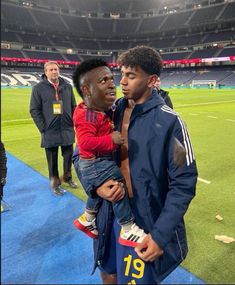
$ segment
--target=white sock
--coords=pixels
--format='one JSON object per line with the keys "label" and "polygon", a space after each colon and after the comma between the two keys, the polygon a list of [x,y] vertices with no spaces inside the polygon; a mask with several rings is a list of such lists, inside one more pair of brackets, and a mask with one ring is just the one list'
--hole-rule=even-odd
{"label": "white sock", "polygon": [[121,225],[121,227],[124,233],[125,232],[129,232],[130,231],[132,226],[134,223],[132,220],[131,222],[129,222],[125,224]]}
{"label": "white sock", "polygon": [[96,216],[96,212],[87,210],[85,210],[85,213],[86,219],[88,222],[92,222]]}

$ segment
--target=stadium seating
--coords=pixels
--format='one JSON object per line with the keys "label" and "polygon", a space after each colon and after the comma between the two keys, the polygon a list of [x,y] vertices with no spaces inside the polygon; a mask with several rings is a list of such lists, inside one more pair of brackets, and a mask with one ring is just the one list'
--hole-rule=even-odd
{"label": "stadium seating", "polygon": [[[215,57],[227,58],[235,56],[235,49],[233,43],[235,39],[234,28],[235,2],[209,1],[208,3],[198,0],[202,5],[196,5],[195,1],[183,1],[177,0],[166,6],[164,1],[150,0],[146,1],[138,0],[113,1],[93,0],[41,0],[29,2],[2,0],[2,57],[7,58],[53,60],[68,61],[67,68],[73,68],[72,64],[95,56],[104,59],[110,63],[114,63],[119,53],[124,50],[142,44],[154,47],[160,51],[166,67],[174,62],[175,68],[179,66],[188,66],[188,61],[200,66],[199,61],[206,62],[204,59]],[[201,74],[186,70],[182,78],[177,69],[177,73],[168,71],[162,77],[166,84],[184,84],[196,77],[201,78]],[[234,74],[226,73],[220,78],[217,73],[206,73],[211,78],[215,76],[214,80],[230,82]],[[2,65],[20,68],[27,67],[26,60],[21,64],[19,60],[14,59],[13,63],[3,62]],[[38,63],[34,66],[39,68],[43,65]],[[31,62],[28,67],[32,66]]]}
{"label": "stadium seating", "polygon": [[168,53],[162,54],[163,61],[164,60],[174,60],[185,59],[189,57],[191,53],[190,51],[188,52],[182,52]]}
{"label": "stadium seating", "polygon": [[209,7],[208,8],[200,9],[196,10],[192,16],[188,24],[193,25],[193,24],[197,24],[205,22],[209,22],[217,17],[217,16],[221,10],[221,9],[223,6],[224,5],[221,5],[217,6],[213,6],[213,8]]}
{"label": "stadium seating", "polygon": [[[47,46],[65,47],[78,49],[105,50],[116,46],[115,50],[122,50],[127,48],[133,46],[133,42],[137,43],[142,41],[160,49],[175,47],[192,46],[204,43],[227,42],[234,39],[234,32],[229,25],[225,25],[221,26],[221,31],[216,30],[216,32],[207,31],[203,28],[196,28],[205,22],[212,23],[217,19],[222,20],[234,18],[235,11],[235,7],[234,3],[224,3],[202,8],[186,10],[181,10],[177,13],[160,13],[161,5],[157,7],[154,0],[145,1],[135,0],[131,0],[119,3],[115,2],[102,1],[98,4],[93,1],[77,0],[70,0],[66,1],[58,0],[54,0],[49,3],[44,0],[35,2],[36,4],[29,9],[19,5],[15,5],[5,0],[2,4],[2,23],[3,29],[2,36],[2,40],[12,42],[18,42],[24,44],[32,44],[43,46]],[[125,17],[121,17],[116,19],[101,17],[98,13],[116,13],[117,11],[126,12]],[[112,39],[113,42],[104,47],[103,39]],[[156,11],[151,15],[143,14],[151,11]],[[132,17],[133,12],[138,13],[135,17]],[[179,30],[176,34],[175,26]],[[190,32],[187,27],[192,27]],[[91,38],[96,40],[92,43]],[[92,13],[96,14],[93,18]],[[124,43],[123,47],[120,43]],[[4,29],[8,28],[5,32]],[[82,43],[80,43],[82,37]]]}
{"label": "stadium seating", "polygon": [[220,15],[219,19],[225,19],[223,20],[233,19],[235,14],[235,2],[230,2],[232,3],[228,3],[228,4],[223,11],[224,12]]}
{"label": "stadium seating", "polygon": [[86,35],[84,34],[88,34],[90,31],[88,25],[87,19],[85,18],[75,16],[71,15],[69,15],[63,14],[65,15],[61,15],[61,17],[66,24],[67,28],[68,26],[68,31],[72,32],[70,33],[75,33],[79,30],[80,33]]}
{"label": "stadium seating", "polygon": [[42,59],[53,60],[65,60],[65,59],[60,53],[50,52],[33,51],[26,50],[25,52],[24,50],[24,52],[26,56],[26,58]]}
{"label": "stadium seating", "polygon": [[220,57],[233,56],[235,55],[235,47],[231,47],[229,48],[229,47],[222,50],[221,51],[219,54]]}
{"label": "stadium seating", "polygon": [[20,50],[8,49],[1,49],[1,56],[4,57],[20,58],[24,58],[24,57],[21,51]]}
{"label": "stadium seating", "polygon": [[187,12],[183,12],[175,14],[169,14],[161,27],[162,30],[168,29],[166,30],[172,29],[172,27],[178,26],[176,27],[184,26],[192,13],[191,11],[185,11]]}
{"label": "stadium seating", "polygon": [[205,58],[216,57],[218,53],[222,49],[218,48],[207,48],[209,49],[205,49],[195,50],[190,56],[190,58]]}

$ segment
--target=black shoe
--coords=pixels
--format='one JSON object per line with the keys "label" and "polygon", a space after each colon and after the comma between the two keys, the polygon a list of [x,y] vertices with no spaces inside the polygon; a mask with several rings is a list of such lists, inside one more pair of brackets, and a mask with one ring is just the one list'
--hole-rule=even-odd
{"label": "black shoe", "polygon": [[52,188],[52,190],[55,194],[59,196],[63,196],[65,192],[61,187],[57,186],[57,187]]}
{"label": "black shoe", "polygon": [[76,183],[71,179],[65,182],[70,186],[70,187],[75,189],[78,188],[77,183]]}
{"label": "black shoe", "polygon": [[61,181],[59,177],[54,177],[56,176],[50,178],[50,186],[52,189],[55,188],[59,187],[61,185]]}

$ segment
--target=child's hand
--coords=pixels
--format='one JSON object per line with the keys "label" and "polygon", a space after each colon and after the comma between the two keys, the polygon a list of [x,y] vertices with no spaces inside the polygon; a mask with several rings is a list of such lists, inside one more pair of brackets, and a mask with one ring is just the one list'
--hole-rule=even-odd
{"label": "child's hand", "polygon": [[111,134],[113,142],[114,143],[118,145],[120,145],[124,144],[124,138],[122,137],[120,132],[116,131],[112,132]]}

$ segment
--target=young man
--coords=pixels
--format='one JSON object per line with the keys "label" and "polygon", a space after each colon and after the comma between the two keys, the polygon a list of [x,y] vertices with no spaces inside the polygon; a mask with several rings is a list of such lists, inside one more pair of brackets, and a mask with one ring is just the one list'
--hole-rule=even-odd
{"label": "young man", "polygon": [[161,96],[164,100],[167,106],[169,106],[172,110],[173,108],[173,104],[169,95],[169,92],[162,89],[161,88],[161,81],[159,76],[156,80],[155,84],[154,85],[157,89],[160,96],[161,94]]}
{"label": "young man", "polygon": [[[160,55],[155,49],[145,46],[138,46],[120,54],[119,63],[121,67],[121,85],[124,98],[118,102],[115,120],[116,129],[120,131],[126,142],[122,146],[117,159],[122,173],[128,186],[128,191],[132,210],[136,218],[137,224],[145,230],[148,234],[144,239],[135,249],[121,246],[117,242],[117,236],[119,228],[113,216],[109,201],[119,200],[122,191],[121,187],[111,180],[105,183],[96,190],[97,195],[104,199],[96,220],[98,230],[100,234],[98,239],[94,241],[95,268],[99,267],[104,284],[155,284],[160,282],[180,264],[187,255],[187,245],[185,228],[183,218],[195,193],[197,177],[197,169],[192,148],[186,127],[178,115],[169,108],[155,90],[154,85],[160,74],[162,65]],[[107,189],[111,187],[111,192],[107,197]]]}
{"label": "young man", "polygon": [[[102,199],[94,194],[95,190],[107,180],[112,179],[124,182],[124,179],[117,165],[113,159],[113,153],[118,147],[124,143],[124,140],[119,132],[115,131],[113,123],[110,117],[107,113],[110,112],[116,98],[116,90],[113,75],[106,62],[100,59],[91,59],[84,61],[78,65],[74,73],[73,79],[75,87],[83,100],[76,108],[73,117],[78,149],[80,158],[78,164],[84,188],[88,195],[85,212],[78,218],[74,221],[74,225],[92,238],[97,238],[98,234],[95,221]],[[117,202],[113,202],[112,206],[119,225],[121,226],[121,231],[119,241],[122,245],[130,246],[134,247],[143,240],[146,235],[134,222],[134,216],[131,211],[128,197],[126,194],[123,199]]]}
{"label": "young man", "polygon": [[58,148],[61,147],[63,159],[63,168],[64,172],[63,177],[64,182],[68,183],[70,187],[77,188],[76,184],[72,179],[71,168],[72,164],[73,144],[75,139],[72,116],[76,106],[75,98],[72,90],[72,86],[65,81],[60,75],[59,67],[57,63],[53,61],[45,62],[44,69],[43,80],[33,87],[30,104],[30,113],[37,127],[41,134],[41,147],[45,148],[49,173],[50,185],[53,192],[57,195],[64,195],[64,190],[60,187],[61,181],[59,177],[58,164]]}

